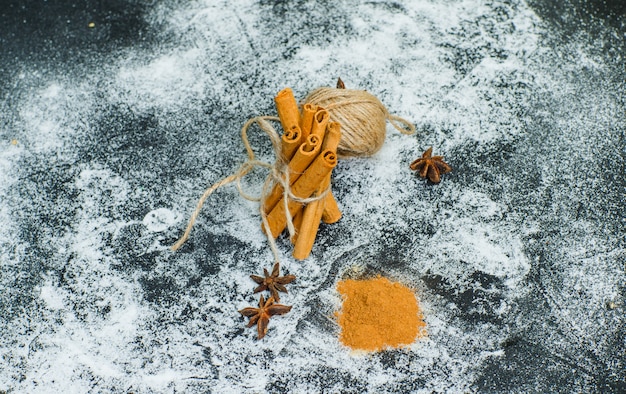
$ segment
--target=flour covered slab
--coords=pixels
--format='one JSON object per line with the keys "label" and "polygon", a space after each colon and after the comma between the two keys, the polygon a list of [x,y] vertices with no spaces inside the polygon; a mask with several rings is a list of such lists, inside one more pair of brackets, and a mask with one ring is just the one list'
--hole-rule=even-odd
{"label": "flour covered slab", "polygon": [[[279,2],[262,0],[141,2],[133,0],[63,4],[25,4],[2,9],[0,41],[0,244],[0,392],[131,392],[136,393],[287,392],[561,392],[616,393],[626,390],[624,342],[624,132],[626,128],[623,7],[619,1],[463,1]],[[293,307],[286,313],[272,318],[262,340],[238,311],[266,304],[270,294],[249,277],[272,267],[276,259],[261,228],[260,203],[243,199],[234,183],[220,188],[206,200],[187,242],[174,254],[169,247],[177,241],[204,190],[237,170],[248,157],[239,132],[250,117],[277,116],[274,95],[289,86],[302,110],[306,96],[319,87],[334,87],[339,76],[347,89],[367,91],[393,113],[416,125],[414,135],[404,135],[388,124],[379,150],[367,157],[340,158],[332,171],[331,191],[342,217],[330,224],[321,219],[311,254],[301,261],[292,257],[291,237],[284,233],[275,238],[281,276],[296,275],[278,304]],[[379,276],[401,283],[415,293],[428,334],[402,347],[359,356],[342,344],[336,315],[343,301],[336,285],[345,278]],[[433,183],[408,166],[430,148],[452,168]],[[275,152],[265,132],[252,125],[247,136],[259,162],[274,164]],[[259,167],[241,179],[241,190],[258,198],[269,171]]]}

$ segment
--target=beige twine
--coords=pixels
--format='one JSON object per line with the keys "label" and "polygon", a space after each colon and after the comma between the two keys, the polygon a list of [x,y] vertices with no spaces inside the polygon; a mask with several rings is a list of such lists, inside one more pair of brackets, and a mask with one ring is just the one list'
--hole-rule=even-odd
{"label": "beige twine", "polygon": [[[186,242],[203,206],[207,198],[219,188],[235,181],[239,194],[245,199],[251,201],[262,201],[270,194],[274,183],[280,184],[284,191],[282,201],[285,205],[287,218],[287,227],[291,237],[295,234],[295,230],[288,206],[290,200],[306,204],[324,198],[330,189],[328,188],[322,193],[310,198],[301,198],[293,195],[289,186],[289,168],[281,153],[281,137],[268,121],[279,121],[279,117],[269,116],[260,116],[248,120],[242,128],[241,133],[242,141],[246,150],[248,158],[239,168],[236,172],[215,183],[206,190],[198,201],[196,208],[191,216],[184,234],[170,249],[175,252]],[[247,136],[247,132],[252,123],[257,123],[260,129],[266,133],[270,139],[277,160],[274,165],[257,160]],[[270,173],[263,185],[261,196],[257,197],[247,194],[241,184],[241,179],[257,166],[271,169]],[[270,232],[266,214],[261,203],[260,210],[263,226],[267,234],[274,257],[278,261],[278,251]]]}
{"label": "beige twine", "polygon": [[[215,183],[204,192],[191,216],[183,236],[170,249],[175,252],[187,241],[204,203],[209,196],[219,188],[235,181],[240,195],[248,201],[264,201],[275,184],[280,184],[284,191],[282,201],[285,205],[285,210],[287,217],[287,227],[291,238],[296,233],[288,207],[289,200],[307,203],[322,199],[329,192],[329,188],[322,193],[311,198],[303,199],[291,194],[288,164],[281,153],[281,137],[268,121],[280,121],[276,116],[260,116],[249,119],[241,129],[241,136],[248,158],[236,172]],[[403,118],[390,114],[387,109],[376,97],[365,91],[358,90],[327,88],[318,88],[308,95],[304,102],[322,106],[327,110],[331,121],[340,122],[342,133],[337,152],[339,157],[359,157],[370,156],[381,148],[385,138],[387,119],[401,134],[411,134],[415,132],[415,126]],[[276,159],[275,165],[257,160],[247,136],[248,129],[254,122],[270,138]],[[244,192],[240,180],[257,166],[268,168],[270,173],[265,182],[259,197],[252,196]],[[276,261],[279,261],[277,248],[270,231],[263,204],[260,204],[261,219]],[[399,123],[407,127],[402,127]]]}
{"label": "beige twine", "polygon": [[394,128],[403,134],[414,134],[415,126],[403,118],[390,114],[386,107],[373,95],[363,90],[342,89],[326,87],[321,87],[309,93],[304,102],[320,106],[327,110],[331,121],[340,123],[342,136],[337,151],[339,157],[361,157],[370,156],[377,152],[383,145],[385,138],[387,119]]}

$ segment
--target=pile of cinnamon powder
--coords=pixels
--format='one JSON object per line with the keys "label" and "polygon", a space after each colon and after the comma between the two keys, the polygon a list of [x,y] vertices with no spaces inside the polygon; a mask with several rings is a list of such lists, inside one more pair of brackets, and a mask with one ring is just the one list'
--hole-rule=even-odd
{"label": "pile of cinnamon powder", "polygon": [[341,328],[340,339],[341,343],[355,350],[378,351],[387,348],[395,348],[411,344],[419,337],[425,335],[425,326],[416,296],[413,291],[401,284],[379,276],[375,278],[362,280],[347,279],[339,282],[337,288],[343,299],[342,309],[337,313],[338,322]]}

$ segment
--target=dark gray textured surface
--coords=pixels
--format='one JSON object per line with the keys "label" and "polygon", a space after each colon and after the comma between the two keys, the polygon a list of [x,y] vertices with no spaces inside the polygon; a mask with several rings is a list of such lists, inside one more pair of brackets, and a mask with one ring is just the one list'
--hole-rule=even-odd
{"label": "dark gray textured surface", "polygon": [[[74,5],[25,2],[0,6],[0,138],[0,392],[516,392],[625,392],[625,270],[625,9],[618,1],[366,2],[349,7],[339,2],[147,2],[129,1]],[[338,75],[350,86],[370,90],[395,112],[417,123],[418,133],[408,138],[390,130],[384,149],[372,158],[341,161],[332,187],[345,215],[339,223],[322,227],[311,259],[302,262],[291,260],[289,242],[278,239],[285,269],[299,278],[283,301],[295,307],[290,314],[272,321],[267,337],[259,343],[236,310],[256,303],[248,276],[272,265],[272,256],[261,233],[256,205],[240,198],[234,187],[225,187],[209,199],[188,243],[175,255],[166,249],[182,232],[187,217],[204,188],[235,170],[245,157],[238,130],[249,117],[274,113],[272,96],[287,85],[301,98],[317,85],[332,85]],[[418,289],[430,335],[407,349],[363,356],[351,354],[337,343],[337,328],[331,315],[340,303],[333,286],[344,274],[356,271],[386,274]],[[408,170],[408,164],[431,144],[455,169],[438,185],[427,184]],[[252,132],[252,141],[263,160],[272,161],[267,139]],[[260,171],[245,180],[246,190],[256,193],[265,175]]]}

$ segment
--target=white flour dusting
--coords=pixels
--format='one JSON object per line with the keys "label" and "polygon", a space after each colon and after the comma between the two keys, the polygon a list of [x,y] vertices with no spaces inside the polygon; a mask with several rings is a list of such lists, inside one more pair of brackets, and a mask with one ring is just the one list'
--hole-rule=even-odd
{"label": "white flour dusting", "polygon": [[[149,50],[129,47],[68,77],[53,65],[44,73],[25,63],[10,116],[0,114],[0,281],[2,310],[0,352],[5,367],[0,373],[0,392],[291,392],[466,392],[488,388],[489,371],[511,354],[507,344],[529,333],[536,320],[533,304],[547,316],[544,327],[528,338],[583,369],[574,385],[583,391],[594,386],[598,371],[620,367],[619,361],[601,361],[615,353],[616,332],[609,330],[624,321],[604,305],[619,298],[625,270],[615,263],[626,257],[619,247],[619,231],[597,216],[622,209],[605,189],[612,184],[602,177],[604,163],[594,160],[626,125],[614,87],[603,91],[608,66],[584,41],[557,49],[573,57],[566,61],[545,44],[550,35],[540,18],[522,1],[367,2],[350,8],[341,4],[291,4],[244,1],[163,2],[145,17],[148,24],[165,26],[163,43]],[[176,253],[169,252],[205,187],[234,171],[246,159],[238,131],[248,117],[274,114],[272,96],[287,85],[301,98],[318,85],[332,85],[339,75],[349,88],[368,89],[395,113],[417,123],[417,135],[405,137],[389,127],[385,147],[373,158],[345,160],[338,165],[333,182],[344,217],[337,224],[322,227],[310,260],[293,261],[287,239],[278,238],[283,268],[298,277],[282,300],[295,308],[289,314],[272,319],[267,337],[259,342],[237,310],[257,303],[249,275],[270,267],[273,259],[259,225],[258,206],[239,197],[233,185],[222,188],[207,201],[187,246]],[[333,285],[349,270],[364,267],[400,280],[417,289],[428,327],[428,337],[403,350],[371,355],[354,355],[338,343],[333,313],[341,303]],[[429,185],[407,167],[430,146],[455,168],[439,185]],[[259,133],[250,136],[261,157],[269,161],[269,142]],[[510,389],[548,391],[546,382],[530,380]],[[246,190],[258,191],[264,174],[256,173],[245,181]]]}

